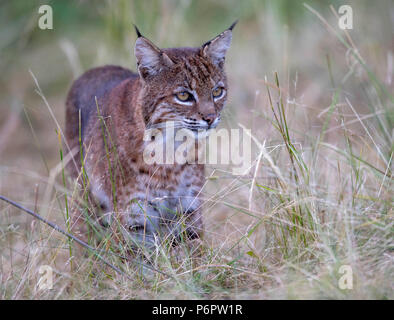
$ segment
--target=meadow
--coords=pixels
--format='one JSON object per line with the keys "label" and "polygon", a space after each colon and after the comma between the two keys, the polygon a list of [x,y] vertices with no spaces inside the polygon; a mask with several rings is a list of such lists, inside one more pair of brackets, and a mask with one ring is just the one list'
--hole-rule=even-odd
{"label": "meadow", "polygon": [[[252,167],[243,175],[233,175],[229,166],[207,165],[206,184],[203,190],[205,231],[203,240],[182,243],[176,248],[163,244],[151,252],[143,252],[126,261],[116,254],[116,248],[101,242],[98,252],[82,248],[59,232],[5,202],[0,200],[0,299],[394,299],[393,142],[394,126],[394,6],[391,1],[346,1],[353,8],[353,29],[343,30],[338,27],[340,1],[235,1],[154,0],[150,1],[36,1],[8,1],[0,3],[0,195],[7,197],[67,230],[70,204],[81,197],[65,169],[68,160],[61,132],[64,128],[65,99],[72,81],[89,68],[106,64],[116,64],[135,70],[133,48],[136,37],[133,22],[150,39],[160,47],[199,46],[239,20],[226,61],[230,87],[229,97],[220,128],[250,128],[253,142]],[[53,6],[54,30],[40,30],[37,25],[41,3]],[[38,282],[42,265],[53,269],[53,289],[39,289]],[[344,288],[342,277],[351,274]]]}

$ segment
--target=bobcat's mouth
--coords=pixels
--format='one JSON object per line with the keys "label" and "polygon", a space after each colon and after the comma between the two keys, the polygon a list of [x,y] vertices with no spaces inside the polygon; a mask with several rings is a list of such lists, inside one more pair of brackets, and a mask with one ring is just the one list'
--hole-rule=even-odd
{"label": "bobcat's mouth", "polygon": [[183,121],[183,124],[185,128],[194,132],[197,133],[200,131],[206,131],[211,129],[215,129],[218,125],[220,121],[220,117],[218,117],[210,124],[208,124],[208,122],[204,120],[198,120],[185,118]]}

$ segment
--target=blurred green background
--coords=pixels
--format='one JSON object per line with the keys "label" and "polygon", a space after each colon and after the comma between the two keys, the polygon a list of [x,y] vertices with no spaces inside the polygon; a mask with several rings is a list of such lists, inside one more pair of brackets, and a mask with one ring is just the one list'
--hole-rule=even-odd
{"label": "blurred green background", "polygon": [[[203,1],[184,0],[144,1],[123,0],[103,1],[62,1],[56,0],[34,1],[2,1],[0,5],[0,49],[1,53],[0,68],[3,75],[1,84],[4,90],[8,83],[3,74],[13,74],[30,69],[36,73],[42,87],[50,90],[64,90],[66,84],[70,82],[73,67],[75,71],[85,70],[93,66],[105,63],[119,64],[133,68],[135,64],[132,52],[135,36],[132,24],[135,23],[145,35],[162,47],[183,46],[197,46],[216,35],[238,18],[240,23],[235,30],[232,55],[246,51],[254,51],[260,55],[259,63],[252,67],[258,77],[272,70],[282,68],[281,64],[273,65],[270,60],[274,56],[281,56],[285,36],[288,41],[288,47],[296,50],[287,54],[294,54],[293,64],[302,68],[298,60],[304,60],[311,52],[319,57],[321,52],[317,52],[310,35],[321,31],[316,17],[303,6],[304,2],[310,5],[324,16],[331,18],[330,5],[337,9],[341,4],[348,4],[353,6],[355,31],[351,31],[353,35],[357,32],[356,42],[359,40],[371,46],[392,45],[393,15],[392,1],[381,0],[373,3],[365,0],[351,1],[300,1],[288,0],[266,1],[261,0],[239,1],[235,0]],[[40,30],[37,25],[39,17],[38,9],[41,4],[49,4],[53,8],[54,30]],[[70,44],[76,51],[79,63],[71,67],[65,53],[65,43]],[[248,65],[249,53],[244,62]]]}

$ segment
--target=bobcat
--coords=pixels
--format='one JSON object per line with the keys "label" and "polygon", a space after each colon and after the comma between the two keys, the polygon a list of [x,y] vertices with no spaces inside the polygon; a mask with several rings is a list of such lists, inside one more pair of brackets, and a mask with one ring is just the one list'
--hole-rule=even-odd
{"label": "bobcat", "polygon": [[[137,244],[152,244],[163,235],[171,235],[176,239],[184,235],[191,239],[202,236],[202,220],[200,192],[205,181],[203,164],[194,163],[174,164],[147,164],[142,155],[146,146],[144,135],[147,129],[156,128],[163,130],[166,123],[172,121],[177,129],[182,128],[194,133],[209,130],[216,127],[220,120],[220,114],[226,102],[228,86],[224,66],[225,56],[231,42],[234,22],[231,27],[200,47],[194,48],[187,47],[160,49],[140,33],[136,26],[137,38],[134,51],[137,62],[138,74],[118,66],[107,65],[89,70],[74,82],[68,94],[66,105],[66,136],[70,149],[74,151],[70,172],[73,177],[87,186],[89,197],[94,205],[94,220],[118,233],[125,242]],[[80,234],[84,234],[85,216],[76,210],[72,217],[73,225]]]}

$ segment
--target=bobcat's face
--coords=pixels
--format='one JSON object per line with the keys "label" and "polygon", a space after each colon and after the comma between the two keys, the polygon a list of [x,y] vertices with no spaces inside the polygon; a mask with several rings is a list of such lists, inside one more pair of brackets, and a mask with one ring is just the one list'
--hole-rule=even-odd
{"label": "bobcat's face", "polygon": [[233,26],[199,48],[180,48],[160,49],[141,35],[137,40],[135,50],[139,73],[143,82],[143,89],[140,97],[144,110],[144,117],[147,128],[163,128],[167,122],[171,121],[176,128],[185,128],[195,132],[204,131],[215,128],[220,122],[220,113],[224,106],[227,98],[227,81],[224,69],[225,54],[230,45]]}

